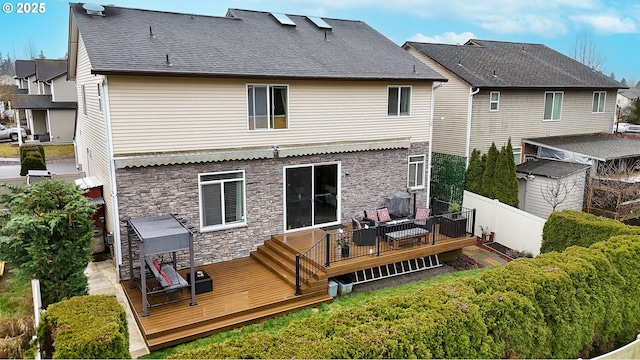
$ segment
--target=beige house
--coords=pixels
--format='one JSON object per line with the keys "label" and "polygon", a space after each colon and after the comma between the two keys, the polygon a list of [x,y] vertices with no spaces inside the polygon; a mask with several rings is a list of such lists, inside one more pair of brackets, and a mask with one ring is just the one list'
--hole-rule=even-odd
{"label": "beige house", "polygon": [[463,45],[451,45],[411,42],[402,45],[407,51],[449,79],[438,91],[434,111],[434,133],[433,148],[437,152],[468,157],[474,148],[486,153],[493,141],[499,148],[511,138],[517,164],[526,160],[522,150],[522,139],[579,134],[605,132],[611,133],[616,113],[616,100],[617,90],[625,86],[544,45],[480,40],[470,40]]}
{"label": "beige house", "polygon": [[65,60],[35,59],[37,60],[16,60],[15,64],[16,70],[15,82],[19,92],[15,97],[13,107],[20,110],[21,125],[30,129],[33,138],[42,142],[65,143],[73,143],[77,102],[75,82],[67,80],[67,65]]}
{"label": "beige house", "polygon": [[69,76],[76,81],[78,99],[77,158],[86,176],[96,176],[105,184],[106,224],[113,236],[116,261],[121,278],[128,278],[128,269],[121,265],[129,257],[123,220],[174,213],[185,219],[194,232],[195,262],[199,265],[246,257],[273,234],[337,225],[363,213],[363,209],[379,206],[390,192],[411,189],[419,202],[426,202],[426,176],[429,130],[434,85],[447,79],[362,22],[232,9],[223,17],[191,15],[105,6],[104,10],[86,9],[80,4],[70,4]]}

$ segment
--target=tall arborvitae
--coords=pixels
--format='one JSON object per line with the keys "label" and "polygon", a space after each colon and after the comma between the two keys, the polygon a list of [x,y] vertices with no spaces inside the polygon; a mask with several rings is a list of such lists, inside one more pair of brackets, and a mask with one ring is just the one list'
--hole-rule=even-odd
{"label": "tall arborvitae", "polygon": [[465,190],[478,194],[480,194],[482,190],[482,178],[484,170],[484,165],[483,160],[485,157],[480,158],[480,150],[474,149],[471,154],[468,167],[466,171],[466,181]]}
{"label": "tall arborvitae", "polygon": [[495,198],[494,181],[493,182],[496,164],[499,153],[495,144],[493,142],[487,154],[486,160],[484,163],[484,170],[483,170],[481,191],[480,195],[491,198]]}
{"label": "tall arborvitae", "polygon": [[494,175],[494,197],[503,203],[517,208],[519,204],[518,193],[518,181],[516,175],[516,170],[512,146],[510,138],[509,139],[506,146],[503,146],[497,160]]}

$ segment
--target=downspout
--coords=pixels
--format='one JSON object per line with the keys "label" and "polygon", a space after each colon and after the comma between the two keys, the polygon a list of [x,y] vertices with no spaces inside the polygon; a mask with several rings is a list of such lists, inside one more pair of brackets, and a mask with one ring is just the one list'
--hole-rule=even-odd
{"label": "downspout", "polygon": [[471,132],[472,110],[473,96],[479,92],[481,88],[477,88],[474,92],[473,87],[470,87],[469,99],[468,104],[467,124],[466,143],[466,148],[465,152],[466,160],[465,169],[469,167],[470,147]]}
{"label": "downspout", "polygon": [[429,208],[430,202],[430,196],[431,174],[432,155],[433,151],[432,147],[433,137],[434,117],[435,95],[435,90],[443,85],[441,81],[437,86],[434,82],[432,85],[431,104],[430,112],[429,131],[429,150],[427,168],[427,179],[426,208]]}
{"label": "downspout", "polygon": [[116,272],[117,280],[120,281],[120,274],[119,269],[122,264],[121,242],[120,229],[119,212],[117,195],[116,178],[114,153],[112,133],[109,102],[109,91],[107,78],[104,76],[102,84],[103,97],[102,98],[106,128],[106,132],[110,173],[110,179],[111,197],[113,217],[113,232],[114,240],[113,244],[114,248]]}

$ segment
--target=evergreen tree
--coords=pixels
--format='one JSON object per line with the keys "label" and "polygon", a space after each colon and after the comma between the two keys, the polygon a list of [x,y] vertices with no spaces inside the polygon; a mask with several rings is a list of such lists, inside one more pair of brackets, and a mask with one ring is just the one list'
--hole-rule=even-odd
{"label": "evergreen tree", "polygon": [[490,147],[486,157],[486,161],[484,163],[484,170],[483,170],[481,191],[480,195],[491,198],[495,198],[494,183],[493,179],[497,160],[499,153],[495,144],[496,143],[492,143],[491,147]]}
{"label": "evergreen tree", "polygon": [[623,119],[626,119],[626,122],[633,124],[640,124],[640,99],[636,99],[624,108],[622,112]]}
{"label": "evergreen tree", "polygon": [[46,58],[42,50],[41,50],[39,55],[38,58],[40,59],[44,59]]}
{"label": "evergreen tree", "polygon": [[480,150],[474,149],[471,154],[468,167],[466,173],[466,182],[465,189],[471,192],[478,194],[482,191],[482,178],[484,170],[484,164],[481,159],[480,154]]}
{"label": "evergreen tree", "polygon": [[502,147],[496,162],[494,177],[494,197],[503,203],[517,208],[519,204],[518,193],[518,181],[516,175],[516,170],[512,146],[510,138],[508,139],[507,145]]}

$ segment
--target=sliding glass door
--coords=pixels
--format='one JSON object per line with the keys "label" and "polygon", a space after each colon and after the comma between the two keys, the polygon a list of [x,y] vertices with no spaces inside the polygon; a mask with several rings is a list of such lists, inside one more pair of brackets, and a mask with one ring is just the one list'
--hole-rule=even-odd
{"label": "sliding glass door", "polygon": [[339,163],[332,163],[328,164],[320,164],[285,167],[284,174],[285,218],[285,229],[290,230],[338,223],[339,215]]}

